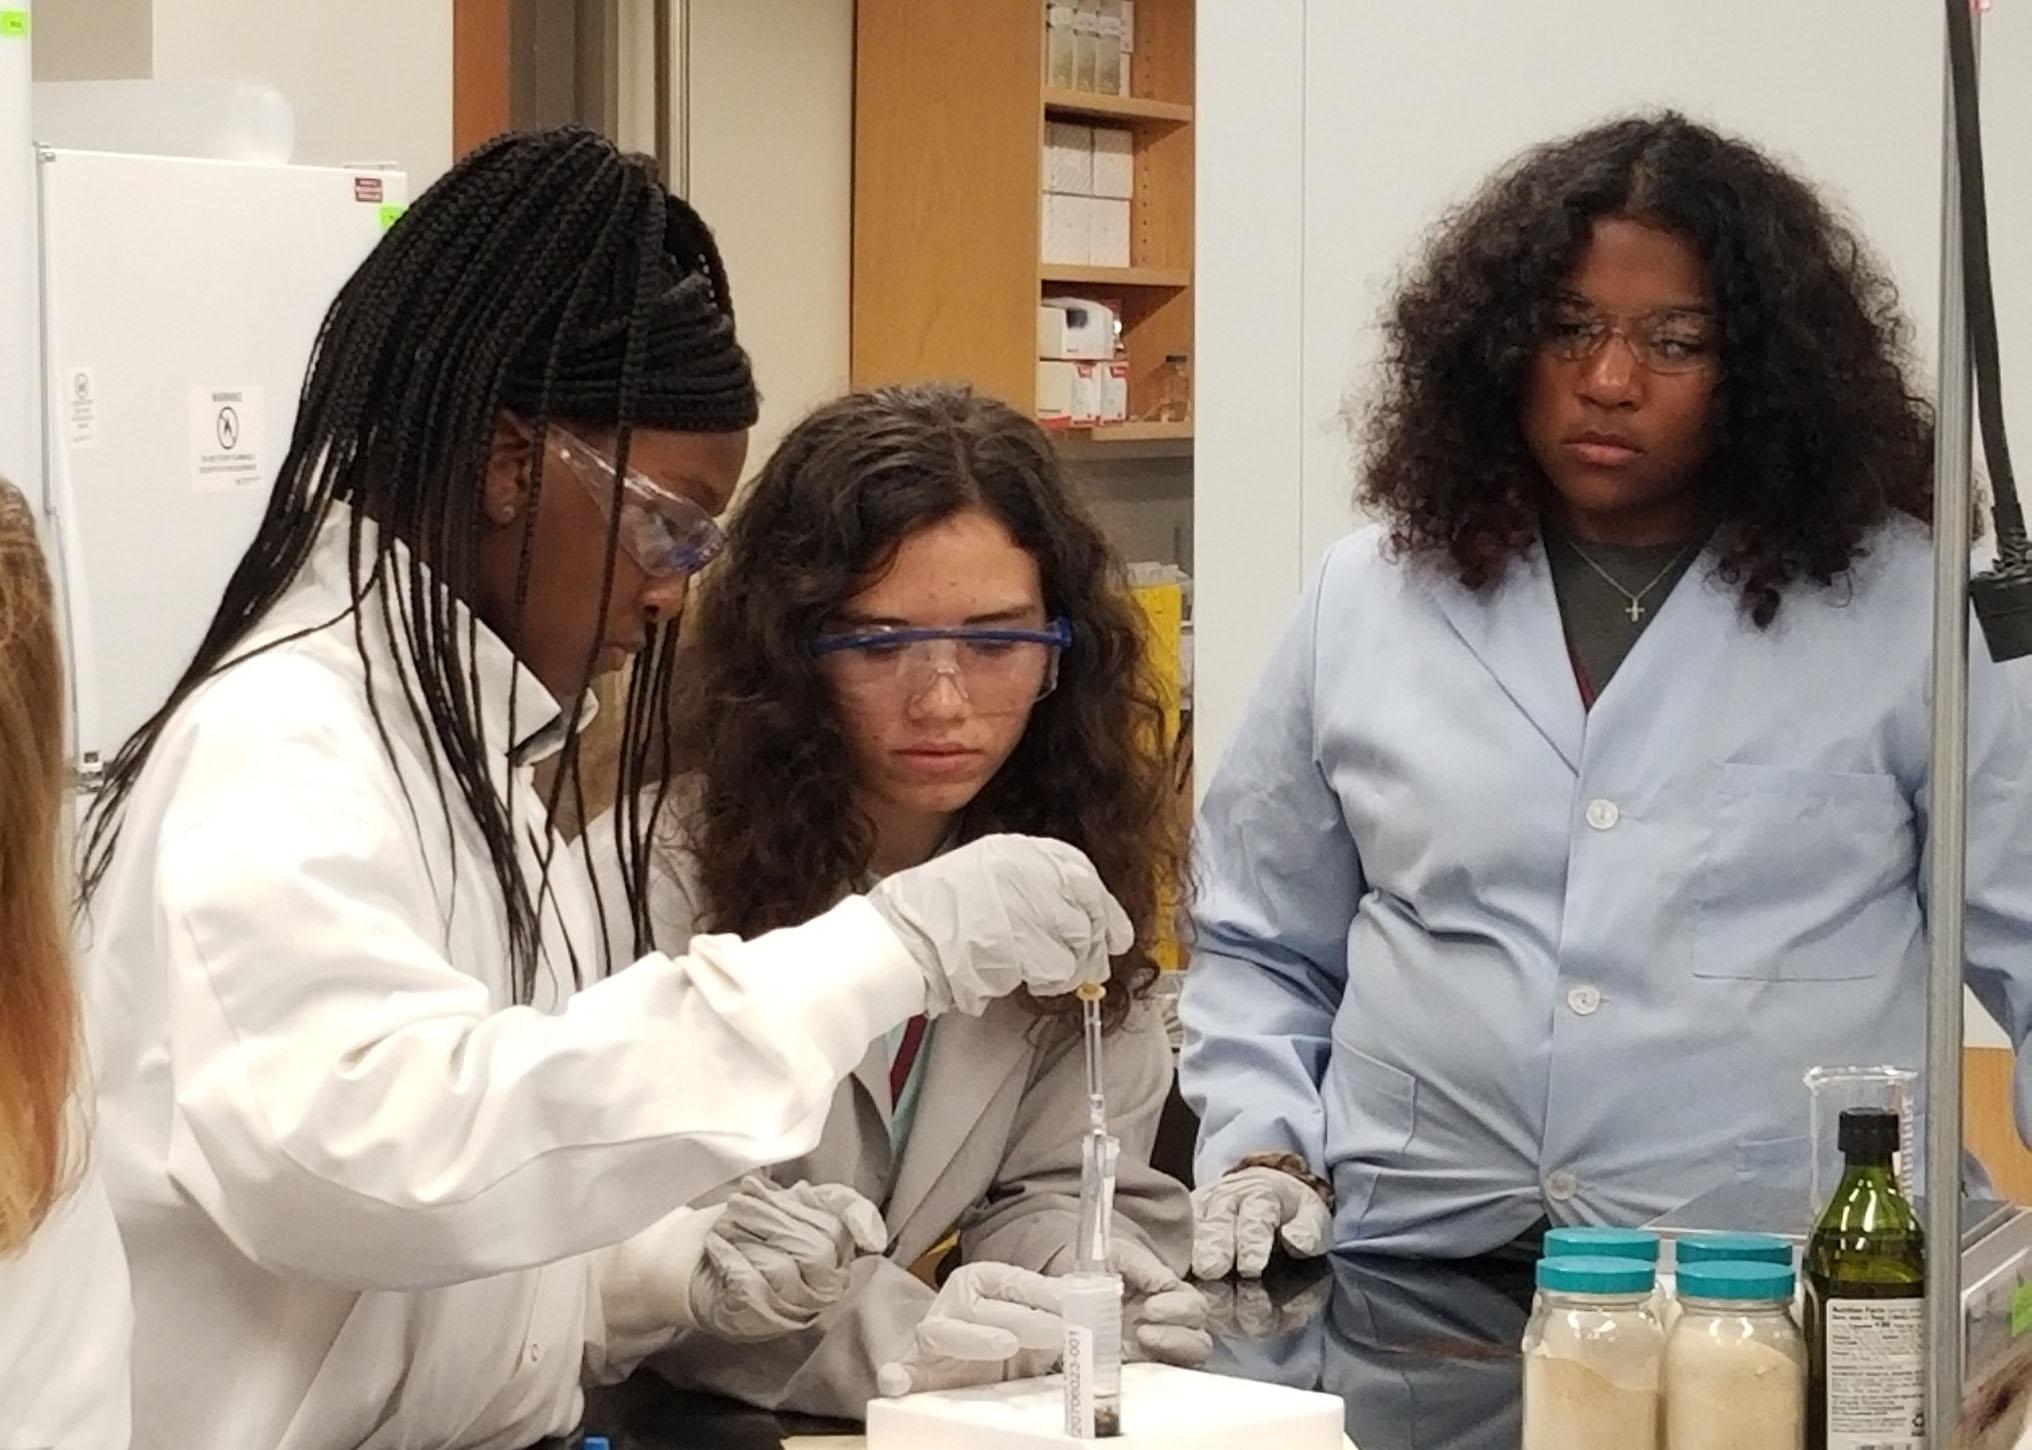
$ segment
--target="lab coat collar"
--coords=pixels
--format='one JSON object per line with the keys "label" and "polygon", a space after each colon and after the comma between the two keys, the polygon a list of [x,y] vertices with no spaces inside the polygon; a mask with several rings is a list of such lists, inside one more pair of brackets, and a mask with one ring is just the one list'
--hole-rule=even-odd
{"label": "lab coat collar", "polygon": [[1420,571],[1451,626],[1572,771],[1578,774],[1587,717],[1573,674],[1544,545],[1535,539],[1527,552],[1511,562],[1500,581],[1479,592],[1469,590],[1452,576]]}
{"label": "lab coat collar", "polygon": [[[1542,539],[1512,563],[1500,582],[1479,594],[1469,591],[1452,578],[1426,574],[1427,585],[1452,627],[1578,778],[1592,723],[1577,684]],[[1658,611],[1595,703],[1592,722],[1607,727],[1636,707],[1625,701],[1653,697],[1659,678],[1712,678],[1725,643],[1737,626],[1738,598],[1716,575],[1711,544],[1695,560],[1658,606]]]}
{"label": "lab coat collar", "polygon": [[[567,713],[502,640],[455,598],[449,605],[451,626],[465,642],[471,670],[474,710],[484,748],[520,768],[531,767],[561,750],[564,740]],[[349,534],[353,513],[348,505],[334,501],[292,591],[302,593],[302,605],[349,632],[353,626],[344,619],[355,601],[349,574]],[[401,679],[414,679],[411,655],[401,627],[410,603],[400,583],[408,570],[409,546],[397,541],[379,587],[387,591],[396,631],[389,634],[379,601],[362,596],[361,607],[366,637],[377,657],[373,663],[395,671]],[[303,627],[287,596],[276,612],[275,628],[258,630],[256,639]],[[372,567],[379,526],[371,518],[362,520],[362,567]],[[598,710],[598,700],[589,689],[580,707],[578,727],[583,730]],[[390,679],[386,686],[399,696],[400,680]],[[362,583],[370,594],[377,586],[370,578]]]}

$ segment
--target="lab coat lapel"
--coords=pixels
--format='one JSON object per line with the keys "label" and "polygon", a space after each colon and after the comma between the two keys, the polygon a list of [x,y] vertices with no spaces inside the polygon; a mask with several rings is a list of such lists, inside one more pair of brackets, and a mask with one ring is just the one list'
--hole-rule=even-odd
{"label": "lab coat lapel", "polygon": [[1501,582],[1480,593],[1471,592],[1450,577],[1428,579],[1428,587],[1450,625],[1524,715],[1577,775],[1587,715],[1576,684],[1543,546],[1535,541],[1527,553],[1512,562]]}
{"label": "lab coat lapel", "polygon": [[[978,1196],[972,1185],[955,1184],[956,1194],[935,1192],[1011,1073],[1020,1069],[1033,1055],[1024,1022],[1010,1020],[1022,1009],[1014,1002],[993,1003],[981,1019],[952,1013],[937,1021],[927,1042],[923,1082],[910,1135],[890,1202],[889,1221],[899,1242],[921,1227],[931,1243],[956,1223],[958,1214]],[[920,1217],[939,1217],[946,1221],[924,1225],[916,1223]]]}
{"label": "lab coat lapel", "polygon": [[1690,717],[1683,711],[1660,708],[1660,703],[1691,687],[1702,692],[1712,707],[1711,683],[1723,679],[1723,656],[1729,640],[1745,627],[1738,590],[1716,576],[1716,556],[1709,550],[1696,559],[1659,607],[1655,618],[1636,641],[1595,704],[1590,724],[1590,752],[1597,735],[1616,740],[1618,750],[1631,750],[1631,759],[1666,758],[1647,754],[1655,739],[1671,742],[1667,748],[1676,754],[1685,750]]}

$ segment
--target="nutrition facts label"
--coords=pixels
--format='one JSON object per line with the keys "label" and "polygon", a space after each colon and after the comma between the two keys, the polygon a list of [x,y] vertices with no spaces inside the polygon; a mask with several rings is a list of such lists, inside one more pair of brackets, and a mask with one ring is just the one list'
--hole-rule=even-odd
{"label": "nutrition facts label", "polygon": [[1923,1335],[1924,1300],[1916,1299],[1829,1300],[1825,1307],[1827,1450],[1925,1450]]}

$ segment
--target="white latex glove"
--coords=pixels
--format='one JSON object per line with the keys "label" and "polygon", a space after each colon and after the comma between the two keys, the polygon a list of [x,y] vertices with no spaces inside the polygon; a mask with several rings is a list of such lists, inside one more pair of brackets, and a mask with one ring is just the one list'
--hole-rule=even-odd
{"label": "white latex glove", "polygon": [[961,1266],[949,1277],[914,1333],[912,1347],[898,1360],[879,1367],[877,1389],[885,1397],[993,1383],[1048,1373],[1062,1350],[1061,1288],[1053,1278],[1011,1265],[981,1261]]}
{"label": "white latex glove", "polygon": [[1201,1366],[1211,1353],[1208,1301],[1197,1288],[1185,1282],[1140,1241],[1124,1237],[1115,1241],[1110,1259],[1124,1282],[1126,1340],[1123,1348],[1127,1359],[1152,1361],[1190,1368]]}
{"label": "white latex glove", "polygon": [[880,1212],[866,1198],[845,1185],[801,1183],[787,1189],[760,1175],[749,1175],[722,1208],[703,1245],[696,1273],[691,1276],[688,1299],[691,1318],[700,1328],[729,1341],[752,1342],[773,1338],[807,1327],[845,1295],[854,1259],[884,1250],[887,1235]]}
{"label": "white latex glove", "polygon": [[1332,1219],[1326,1204],[1311,1186],[1275,1168],[1253,1166],[1237,1170],[1192,1193],[1195,1221],[1192,1270],[1195,1278],[1212,1281],[1236,1272],[1247,1278],[1260,1278],[1278,1241],[1293,1257],[1308,1258],[1323,1254],[1331,1243]]}
{"label": "white latex glove", "polygon": [[[1062,1284],[1055,1278],[1009,1265],[985,1262],[963,1266],[950,1277],[916,1332],[914,1346],[900,1361],[880,1367],[877,1387],[885,1397],[1034,1377],[1051,1372],[1063,1349]],[[1112,1247],[1111,1265],[1124,1281],[1125,1358],[1196,1367],[1211,1353],[1207,1301],[1138,1240],[1123,1238]]]}
{"label": "white latex glove", "polygon": [[929,1016],[955,1009],[976,1016],[992,1001],[1024,986],[1037,995],[1063,994],[1084,983],[1106,981],[1112,956],[1133,946],[1133,927],[1082,852],[1056,840],[1012,835],[986,836],[880,882],[866,898],[888,921],[927,978]]}

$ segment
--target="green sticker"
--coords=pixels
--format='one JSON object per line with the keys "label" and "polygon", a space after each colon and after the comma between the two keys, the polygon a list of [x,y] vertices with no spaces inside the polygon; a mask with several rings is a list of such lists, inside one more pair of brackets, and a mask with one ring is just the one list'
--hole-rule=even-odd
{"label": "green sticker", "polygon": [[0,38],[27,38],[30,32],[30,16],[27,10],[0,9]]}
{"label": "green sticker", "polygon": [[379,219],[381,228],[384,232],[392,228],[407,209],[403,204],[387,203],[379,206]]}
{"label": "green sticker", "polygon": [[2014,1339],[2032,1329],[2032,1284],[2020,1283],[2014,1290],[2011,1303],[2011,1334]]}

